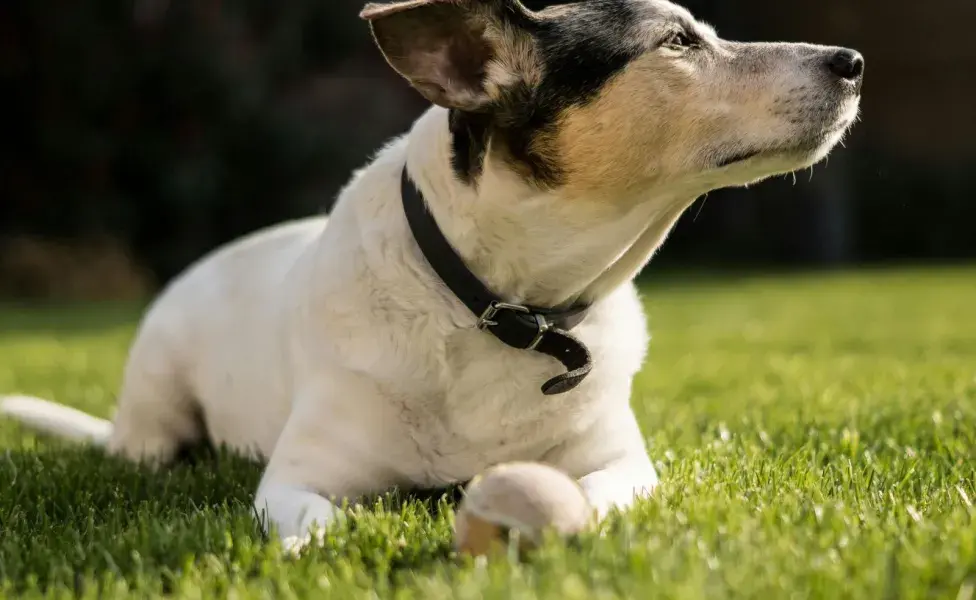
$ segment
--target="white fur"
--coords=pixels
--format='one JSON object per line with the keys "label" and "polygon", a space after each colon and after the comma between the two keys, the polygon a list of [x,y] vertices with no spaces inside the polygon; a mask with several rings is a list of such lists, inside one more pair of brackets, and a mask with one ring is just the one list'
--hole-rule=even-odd
{"label": "white fur", "polygon": [[53,403],[27,396],[6,396],[2,401],[0,408],[4,414],[15,416],[23,423],[36,429],[48,432],[69,440],[103,445],[107,443],[112,433],[112,425],[109,421],[97,418],[70,407]]}
{"label": "white fur", "polygon": [[[658,483],[629,402],[632,379],[641,366],[648,340],[641,304],[629,277],[647,260],[677,216],[668,190],[624,216],[613,202],[568,202],[555,194],[535,192],[504,167],[487,162],[478,190],[456,181],[450,169],[447,111],[434,106],[418,119],[409,135],[392,143],[350,181],[329,218],[314,218],[277,226],[235,242],[199,262],[171,284],[148,311],[132,347],[113,425],[40,400],[5,399],[2,411],[50,432],[104,442],[110,450],[134,458],[169,459],[179,443],[208,434],[212,442],[270,458],[254,503],[289,544],[301,547],[313,525],[327,526],[338,514],[330,498],[349,498],[399,485],[433,486],[467,480],[492,464],[514,460],[544,460],[577,478],[603,515],[612,507],[625,508]],[[406,162],[443,230],[476,272],[510,301],[551,304],[582,296],[596,301],[587,319],[574,331],[594,355],[595,369],[578,389],[546,398],[538,388],[563,367],[545,355],[513,349],[474,327],[476,319],[432,274],[407,227],[400,199],[400,170]],[[627,264],[610,286],[602,276],[622,256]],[[654,230],[655,244],[637,243]],[[208,431],[200,431],[196,414],[203,416]]]}

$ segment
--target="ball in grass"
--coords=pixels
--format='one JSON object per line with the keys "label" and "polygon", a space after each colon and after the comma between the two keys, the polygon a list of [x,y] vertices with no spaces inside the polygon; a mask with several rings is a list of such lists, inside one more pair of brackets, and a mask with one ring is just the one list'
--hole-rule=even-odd
{"label": "ball in grass", "polygon": [[508,534],[517,532],[520,549],[524,550],[536,547],[548,530],[566,538],[579,533],[592,523],[595,514],[582,489],[575,480],[557,469],[540,463],[516,462],[497,465],[476,476],[467,486],[455,519],[455,547],[459,552],[475,556],[487,555],[493,548],[506,548],[509,541]]}

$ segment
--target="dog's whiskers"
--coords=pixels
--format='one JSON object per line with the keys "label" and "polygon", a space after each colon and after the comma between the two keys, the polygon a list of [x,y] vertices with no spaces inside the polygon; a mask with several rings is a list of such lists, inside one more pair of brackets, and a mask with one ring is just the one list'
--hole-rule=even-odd
{"label": "dog's whiskers", "polygon": [[701,203],[700,203],[697,211],[694,218],[693,217],[693,222],[696,222],[699,215],[700,215],[708,196],[707,192],[706,195],[705,193],[701,198]]}

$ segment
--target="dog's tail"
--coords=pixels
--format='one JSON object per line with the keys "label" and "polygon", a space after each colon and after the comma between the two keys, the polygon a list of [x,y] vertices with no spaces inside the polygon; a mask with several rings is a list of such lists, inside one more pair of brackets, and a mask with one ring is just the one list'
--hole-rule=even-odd
{"label": "dog's tail", "polygon": [[33,397],[21,396],[0,397],[0,414],[8,416],[38,431],[72,441],[89,443],[98,446],[106,446],[114,427],[110,421],[98,418],[67,406]]}

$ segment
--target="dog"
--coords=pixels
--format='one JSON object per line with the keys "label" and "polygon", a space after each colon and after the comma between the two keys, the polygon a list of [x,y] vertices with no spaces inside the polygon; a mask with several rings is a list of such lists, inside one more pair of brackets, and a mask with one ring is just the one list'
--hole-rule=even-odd
{"label": "dog", "polygon": [[201,439],[264,459],[266,465],[253,502],[263,528],[298,550],[342,515],[336,502],[399,487],[437,487],[465,481],[491,465],[513,460],[545,461],[577,479],[601,518],[652,493],[659,481],[630,403],[632,380],[643,364],[650,336],[634,281],[691,202],[713,189],[745,185],[817,164],[839,143],[858,116],[865,59],[852,49],[797,43],[743,43],[726,40],[683,8],[664,0],[589,0],[569,2],[502,0],[404,0],[366,5],[361,14],[386,62],[432,104],[403,136],[392,141],[350,178],[329,215],[278,224],[216,249],[172,281],[149,307],[132,342],[112,423],[36,397],[6,397],[2,411],[45,432],[104,446],[111,453],[156,466],[169,462],[182,444]]}

